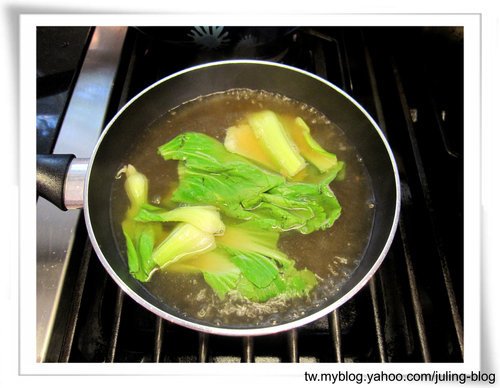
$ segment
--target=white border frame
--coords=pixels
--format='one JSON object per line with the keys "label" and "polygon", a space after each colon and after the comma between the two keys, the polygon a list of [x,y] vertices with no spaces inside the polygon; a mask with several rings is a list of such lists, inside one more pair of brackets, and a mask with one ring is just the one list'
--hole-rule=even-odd
{"label": "white border frame", "polygon": [[[480,321],[481,311],[480,286],[481,228],[480,205],[481,201],[480,158],[481,122],[481,14],[374,14],[283,15],[218,15],[22,15],[20,26],[20,87],[20,143],[22,147],[20,163],[20,214],[21,226],[19,254],[19,375],[165,375],[183,377],[199,374],[206,376],[238,376],[238,382],[247,377],[256,377],[256,373],[263,376],[280,378],[280,383],[286,383],[287,378],[303,381],[304,371],[322,373],[346,370],[354,372],[398,371],[449,371],[469,373],[480,369]],[[36,363],[35,351],[36,339],[36,228],[34,199],[35,163],[34,158],[36,147],[34,135],[36,108],[35,78],[36,62],[36,26],[60,26],[95,25],[277,25],[394,26],[407,25],[446,26],[463,25],[465,31],[464,54],[464,115],[464,226],[464,271],[466,275],[464,289],[464,341],[465,353],[464,362],[459,364],[347,364],[275,364],[271,365],[219,364],[202,365],[196,364],[44,364]]]}

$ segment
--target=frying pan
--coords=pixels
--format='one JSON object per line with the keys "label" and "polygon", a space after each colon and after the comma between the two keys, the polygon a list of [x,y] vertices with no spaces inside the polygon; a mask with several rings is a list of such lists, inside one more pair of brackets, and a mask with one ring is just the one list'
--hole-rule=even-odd
{"label": "frying pan", "polygon": [[[102,264],[119,286],[138,303],[164,319],[189,328],[213,334],[230,335],[264,335],[290,329],[313,321],[336,309],[348,300],[365,285],[381,264],[392,242],[396,230],[400,204],[400,189],[397,168],[392,152],[381,130],[367,112],[352,98],[336,86],[315,75],[293,67],[271,62],[247,60],[233,60],[210,63],[190,68],[171,75],[150,86],[127,103],[108,124],[101,136],[89,161],[72,160],[71,155],[57,155],[41,156],[37,157],[37,189],[38,193],[62,208],[75,207],[71,198],[75,177],[84,176],[83,199],[83,205],[86,224],[93,246]],[[125,152],[137,137],[137,131],[147,127],[158,118],[181,104],[201,96],[234,88],[258,89],[277,93],[306,103],[322,112],[343,130],[362,158],[372,181],[375,209],[372,233],[360,263],[353,273],[335,294],[329,296],[325,304],[312,308],[300,318],[280,321],[270,326],[220,326],[185,316],[155,296],[129,274],[126,257],[121,253],[113,234],[110,206],[111,192],[116,173],[125,162]]]}

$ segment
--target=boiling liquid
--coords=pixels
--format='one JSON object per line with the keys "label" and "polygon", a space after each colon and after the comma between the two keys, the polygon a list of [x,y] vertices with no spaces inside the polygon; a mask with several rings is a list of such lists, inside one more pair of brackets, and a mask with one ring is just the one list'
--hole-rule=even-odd
{"label": "boiling liquid", "polygon": [[[295,261],[298,269],[306,267],[317,275],[318,285],[308,297],[285,300],[278,297],[263,303],[250,302],[230,293],[222,302],[198,274],[182,274],[156,271],[150,282],[143,284],[147,289],[185,318],[211,324],[234,327],[267,326],[300,318],[313,310],[321,309],[331,303],[339,289],[359,264],[370,237],[374,211],[373,197],[371,183],[362,160],[343,132],[333,122],[335,118],[328,118],[310,106],[282,96],[262,91],[237,89],[202,97],[184,104],[165,114],[144,131],[131,148],[128,161],[149,178],[149,196],[152,203],[160,204],[168,198],[178,185],[177,166],[179,161],[166,161],[157,154],[157,148],[182,132],[190,131],[204,133],[224,142],[225,130],[240,121],[248,113],[265,109],[272,110],[276,113],[302,117],[311,129],[311,134],[323,148],[336,154],[338,158],[346,163],[345,180],[331,182],[330,186],[342,206],[342,214],[331,228],[306,235],[293,231],[282,233],[278,247]],[[117,240],[122,242],[120,250],[126,262],[125,244],[121,235],[120,223],[124,218],[128,203],[121,178],[114,183],[112,205]],[[164,225],[167,229],[173,225]]]}

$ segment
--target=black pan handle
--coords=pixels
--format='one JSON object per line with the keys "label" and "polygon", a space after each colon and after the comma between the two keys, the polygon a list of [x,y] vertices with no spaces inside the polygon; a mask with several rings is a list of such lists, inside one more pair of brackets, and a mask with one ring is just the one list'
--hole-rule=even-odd
{"label": "black pan handle", "polygon": [[67,174],[70,165],[75,156],[71,154],[57,154],[45,155],[37,154],[37,194],[48,200],[62,210],[67,210],[64,199],[64,188]]}

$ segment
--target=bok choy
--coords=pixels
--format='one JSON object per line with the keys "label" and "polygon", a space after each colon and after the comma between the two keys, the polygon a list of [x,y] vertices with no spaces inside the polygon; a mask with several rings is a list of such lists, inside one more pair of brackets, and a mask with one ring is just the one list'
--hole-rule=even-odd
{"label": "bok choy", "polygon": [[182,204],[215,206],[227,216],[247,221],[252,220],[258,223],[261,228],[281,231],[298,230],[302,233],[308,233],[331,226],[340,214],[340,205],[335,196],[326,183],[315,184],[302,182],[289,182],[282,176],[259,166],[244,157],[227,151],[223,145],[215,139],[207,135],[199,133],[188,132],[180,135],[158,148],[160,155],[166,160],[179,160],[179,183],[170,200]]}
{"label": "bok choy", "polygon": [[156,266],[155,262],[151,259],[155,240],[161,232],[161,227],[155,223],[145,224],[135,222],[133,218],[142,206],[147,203],[149,182],[146,176],[136,170],[134,166],[129,164],[119,171],[118,177],[124,173],[126,177],[124,186],[130,203],[125,219],[122,223],[122,230],[125,238],[129,271],[134,277],[143,282],[149,280]]}
{"label": "bok choy", "polygon": [[173,272],[180,272],[187,273],[198,272],[202,274],[205,281],[220,299],[224,299],[228,293],[248,299],[255,302],[264,302],[275,297],[280,297],[285,299],[306,296],[316,286],[317,282],[315,275],[310,271],[306,269],[299,270],[295,268],[295,262],[277,248],[277,242],[280,235],[276,232],[269,232],[263,231],[256,225],[252,223],[245,223],[238,225],[227,226],[224,235],[215,238],[217,247],[215,250],[174,263],[167,269]]}
{"label": "bok choy", "polygon": [[224,144],[206,134],[191,132],[182,133],[157,149],[163,160],[177,160],[179,184],[169,196],[160,201],[167,209],[148,203],[148,179],[130,164],[120,171],[126,175],[125,188],[130,204],[122,225],[127,251],[129,270],[134,277],[143,282],[149,281],[154,271],[200,274],[218,298],[225,299],[229,294],[257,302],[264,302],[272,298],[293,298],[307,296],[317,284],[316,275],[307,268],[297,268],[295,261],[278,248],[281,232],[293,230],[305,234],[331,227],[341,214],[341,207],[329,185],[335,179],[340,179],[346,165],[333,154],[327,151],[312,137],[310,127],[299,117],[293,118],[266,110],[248,114],[243,122],[228,129]]}

